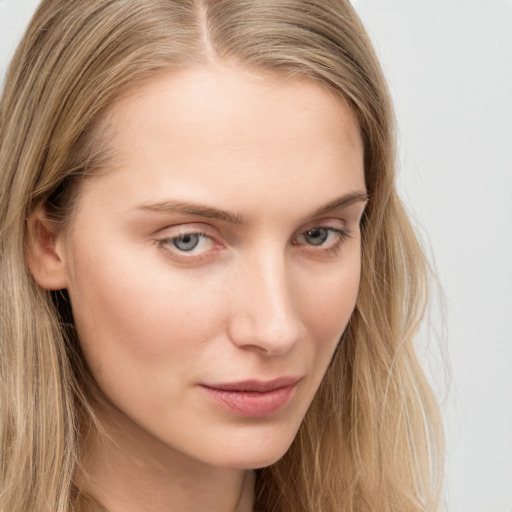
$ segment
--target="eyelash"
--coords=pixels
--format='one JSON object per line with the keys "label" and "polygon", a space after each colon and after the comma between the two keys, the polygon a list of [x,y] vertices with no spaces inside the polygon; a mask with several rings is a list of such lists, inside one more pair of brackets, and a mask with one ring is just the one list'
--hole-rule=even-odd
{"label": "eyelash", "polygon": [[[331,226],[325,226],[319,225],[303,231],[294,239],[293,246],[304,245],[310,247],[313,251],[328,256],[334,256],[338,254],[340,250],[347,240],[353,237],[353,232],[347,228],[338,228]],[[170,254],[175,258],[184,262],[195,261],[200,261],[211,257],[211,251],[206,251],[203,253],[196,254],[176,248],[175,242],[187,236],[195,236],[208,239],[220,249],[220,244],[215,244],[214,238],[201,230],[194,230],[186,231],[184,230],[171,237],[166,237],[155,241],[159,248]],[[297,238],[303,237],[309,233],[322,230],[326,230],[330,234],[336,234],[336,240],[331,247],[323,247],[323,243],[316,246],[314,244],[300,243],[296,241]]]}
{"label": "eyelash", "polygon": [[[342,247],[346,242],[349,239],[353,237],[353,232],[347,228],[337,228],[330,226],[323,226],[315,226],[310,229],[301,232],[299,236],[303,236],[309,233],[316,231],[325,230],[336,235],[336,240],[331,247],[323,247],[323,244],[316,246],[312,244],[305,244],[312,248],[319,247],[319,251],[326,255],[334,255],[338,254]],[[301,245],[296,243],[293,245]]]}
{"label": "eyelash", "polygon": [[173,249],[174,242],[187,236],[197,236],[200,238],[205,238],[210,240],[215,244],[213,237],[212,237],[203,231],[199,230],[194,230],[186,231],[184,230],[171,237],[167,237],[157,240],[156,242],[160,249],[170,254],[175,258],[185,261],[190,261],[193,259],[199,261],[208,258],[210,255],[206,253],[196,254],[191,253],[187,255],[187,251],[180,250],[175,247]]}

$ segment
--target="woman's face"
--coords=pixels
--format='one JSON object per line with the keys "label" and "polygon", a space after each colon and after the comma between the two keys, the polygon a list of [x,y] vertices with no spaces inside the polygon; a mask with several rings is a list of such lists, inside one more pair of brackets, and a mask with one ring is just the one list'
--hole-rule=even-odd
{"label": "woman's face", "polygon": [[109,120],[114,156],[108,170],[84,182],[71,227],[56,240],[81,346],[92,375],[125,422],[144,436],[197,461],[224,468],[254,468],[270,464],[282,456],[291,443],[323,377],[355,305],[360,275],[360,220],[365,203],[362,145],[358,127],[347,106],[324,87],[304,79],[279,79],[219,65],[163,74],[112,107]]}

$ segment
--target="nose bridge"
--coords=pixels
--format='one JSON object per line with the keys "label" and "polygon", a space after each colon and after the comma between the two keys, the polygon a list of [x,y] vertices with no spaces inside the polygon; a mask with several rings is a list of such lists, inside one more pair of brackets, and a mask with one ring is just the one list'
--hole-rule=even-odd
{"label": "nose bridge", "polygon": [[280,251],[267,249],[256,250],[251,258],[247,259],[236,284],[238,291],[236,295],[237,302],[232,320],[232,328],[231,335],[233,342],[241,346],[253,346],[272,354],[284,353],[290,349],[300,337],[301,329],[301,324],[293,294],[291,273],[286,261],[286,255]]}

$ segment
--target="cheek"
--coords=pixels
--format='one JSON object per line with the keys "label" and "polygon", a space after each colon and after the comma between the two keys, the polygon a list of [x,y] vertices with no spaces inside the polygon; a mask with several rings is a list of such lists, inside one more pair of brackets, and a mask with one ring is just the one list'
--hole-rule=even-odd
{"label": "cheek", "polygon": [[113,372],[130,372],[140,379],[147,377],[144,373],[171,366],[178,366],[219,328],[222,318],[218,311],[223,307],[213,291],[195,286],[193,277],[188,272],[170,272],[168,265],[144,264],[144,260],[129,251],[122,252],[104,251],[92,254],[85,247],[75,258],[70,294],[76,327],[84,354],[93,374],[99,381],[116,378]]}
{"label": "cheek", "polygon": [[325,340],[339,339],[347,324],[354,309],[359,288],[360,278],[360,257],[355,257],[331,272],[327,272],[322,278],[317,280],[310,285],[308,294],[304,291],[302,295],[307,302],[303,310],[303,316],[308,325],[308,330],[320,339]]}
{"label": "cheek", "polygon": [[303,289],[301,293],[303,304],[301,309],[302,317],[311,341],[308,345],[308,357],[314,367],[314,390],[318,387],[330,363],[336,348],[354,310],[358,293],[360,281],[360,260],[359,253],[354,253],[353,258],[348,258],[341,264],[336,266],[309,282],[308,290]]}

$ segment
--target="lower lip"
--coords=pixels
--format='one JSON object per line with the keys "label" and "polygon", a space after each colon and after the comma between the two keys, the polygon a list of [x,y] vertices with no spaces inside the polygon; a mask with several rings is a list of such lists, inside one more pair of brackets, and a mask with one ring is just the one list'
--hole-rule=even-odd
{"label": "lower lip", "polygon": [[283,409],[290,402],[297,384],[293,384],[265,392],[225,390],[201,386],[203,390],[223,408],[241,417],[252,418],[262,418],[274,415]]}

